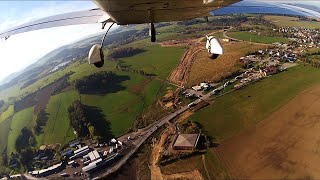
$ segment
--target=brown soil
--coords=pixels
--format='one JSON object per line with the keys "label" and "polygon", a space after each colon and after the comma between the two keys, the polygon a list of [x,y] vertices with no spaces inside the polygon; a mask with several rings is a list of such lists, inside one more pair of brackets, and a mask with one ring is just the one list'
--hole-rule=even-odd
{"label": "brown soil", "polygon": [[203,43],[197,43],[192,45],[187,49],[187,50],[181,59],[177,67],[176,67],[168,78],[170,82],[177,84],[181,86],[185,86],[189,77],[189,74],[191,70],[191,68],[197,54],[198,53],[204,50],[205,50],[205,44]]}
{"label": "brown soil", "polygon": [[221,79],[231,75],[235,72],[240,70],[242,65],[239,59],[244,56],[249,52],[253,52],[261,49],[265,49],[266,46],[259,45],[255,45],[245,42],[236,42],[224,43],[222,42],[224,49],[224,54],[220,56],[214,60],[210,59],[206,51],[201,51],[195,55],[193,64],[189,71],[190,72],[187,78],[187,85],[190,86],[200,83],[204,81],[209,82],[219,82]]}
{"label": "brown soil", "polygon": [[195,113],[192,111],[187,111],[185,112],[179,116],[177,120],[176,119],[175,124],[180,123],[186,120],[192,115]]}
{"label": "brown soil", "polygon": [[35,106],[34,110],[34,114],[37,114],[41,111],[39,110],[45,109],[46,106],[51,96],[51,95],[54,91],[67,77],[64,77],[54,82],[34,93],[28,95],[17,102],[15,104],[15,112],[18,112],[22,110],[30,107]]}
{"label": "brown soil", "polygon": [[181,39],[179,40],[171,40],[160,43],[161,46],[165,47],[180,46],[187,46],[197,41],[197,39]]}
{"label": "brown soil", "polygon": [[236,179],[312,179],[320,179],[320,114],[319,110],[320,104],[320,86],[316,86],[305,91],[291,101],[269,117],[254,127],[249,129],[238,135],[224,142],[218,147],[216,151],[220,158],[224,163],[232,176]]}
{"label": "brown soil", "polygon": [[[51,95],[56,88],[64,81],[64,78],[62,78],[45,87],[36,93],[35,99],[37,102],[34,109],[34,114],[38,114],[43,108],[44,110],[46,106],[51,96]],[[66,76],[65,78],[67,78]]]}

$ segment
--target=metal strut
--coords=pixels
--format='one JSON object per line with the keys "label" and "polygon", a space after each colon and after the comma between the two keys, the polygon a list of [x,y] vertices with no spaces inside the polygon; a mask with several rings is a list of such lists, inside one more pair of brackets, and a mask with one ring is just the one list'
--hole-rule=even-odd
{"label": "metal strut", "polygon": [[108,33],[111,28],[115,23],[112,23],[111,27],[110,25],[109,27],[105,34],[104,35],[100,44],[101,45],[101,49],[102,51],[103,44],[106,37]]}
{"label": "metal strut", "polygon": [[108,30],[107,30],[102,39],[100,45],[100,61],[93,64],[95,65],[95,66],[99,68],[103,66],[104,64],[104,57],[103,48],[103,44],[105,40],[106,36],[110,30],[111,28],[115,23],[114,23],[110,26],[109,26]]}
{"label": "metal strut", "polygon": [[156,31],[153,23],[150,23],[150,32],[149,33],[151,37],[151,42],[156,42]]}

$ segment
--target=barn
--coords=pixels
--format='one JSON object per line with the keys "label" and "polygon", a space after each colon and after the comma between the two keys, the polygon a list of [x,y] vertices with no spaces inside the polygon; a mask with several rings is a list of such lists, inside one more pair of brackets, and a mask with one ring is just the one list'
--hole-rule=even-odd
{"label": "barn", "polygon": [[200,134],[179,134],[176,139],[173,146],[173,149],[178,150],[195,150],[197,146],[198,141],[200,136]]}

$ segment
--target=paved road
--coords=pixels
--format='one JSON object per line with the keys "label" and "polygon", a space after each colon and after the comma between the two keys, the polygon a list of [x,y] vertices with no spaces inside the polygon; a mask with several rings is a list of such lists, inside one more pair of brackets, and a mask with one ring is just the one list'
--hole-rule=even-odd
{"label": "paved road", "polygon": [[[143,136],[141,136],[141,140],[137,142],[134,142],[135,146],[135,148],[133,149],[116,163],[112,168],[107,169],[107,171],[102,174],[98,176],[93,178],[93,179],[97,179],[105,177],[114,172],[120,169],[129,159],[139,148],[157,129],[161,127],[166,123],[173,119],[184,112],[190,108],[187,106],[185,106],[175,112],[170,114],[163,118],[152,124]],[[193,103],[197,104],[203,100],[200,99],[196,99],[198,100],[193,101]]]}

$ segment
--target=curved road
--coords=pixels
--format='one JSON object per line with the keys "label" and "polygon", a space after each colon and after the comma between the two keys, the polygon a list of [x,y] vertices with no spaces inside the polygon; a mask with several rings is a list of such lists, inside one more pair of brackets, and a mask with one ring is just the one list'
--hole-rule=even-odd
{"label": "curved road", "polygon": [[[135,148],[130,151],[130,152],[120,159],[117,163],[102,174],[92,178],[95,179],[99,179],[105,177],[114,172],[115,172],[121,168],[129,159],[139,148],[157,129],[161,127],[166,123],[173,119],[184,112],[190,108],[187,106],[182,107],[182,108],[175,112],[170,114],[154,123],[151,125],[144,135],[140,136],[143,138],[136,144],[134,144],[135,146]],[[196,104],[197,104],[203,100],[200,99],[196,99],[198,100],[192,101]]]}

